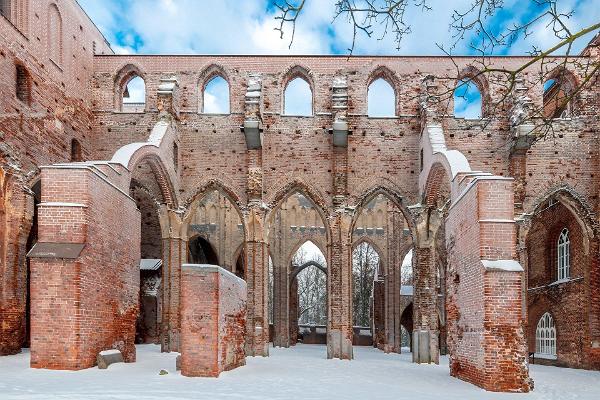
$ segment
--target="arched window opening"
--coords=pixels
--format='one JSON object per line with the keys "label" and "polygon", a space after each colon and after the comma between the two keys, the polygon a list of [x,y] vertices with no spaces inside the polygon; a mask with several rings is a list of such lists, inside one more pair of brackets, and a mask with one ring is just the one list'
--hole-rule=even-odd
{"label": "arched window opening", "polygon": [[540,319],[537,325],[536,332],[536,339],[535,352],[537,356],[555,358],[556,356],[556,328],[552,317],[549,313],[545,313]]}
{"label": "arched window opening", "polygon": [[558,239],[557,254],[558,252],[558,280],[564,280],[570,278],[570,246],[569,233],[567,228],[564,228],[561,232]]}
{"label": "arched window opening", "polygon": [[205,239],[199,236],[189,241],[189,258],[192,264],[202,264],[219,265],[218,258],[216,252],[210,243]]}
{"label": "arched window opening", "polygon": [[202,112],[206,114],[230,114],[230,107],[229,84],[223,77],[217,75],[208,81],[204,87],[203,94],[203,108]]}
{"label": "arched window opening", "polygon": [[461,79],[454,91],[454,116],[457,118],[474,119],[478,119],[482,118],[482,96],[479,88],[472,79]]}
{"label": "arched window opening", "polygon": [[309,116],[313,115],[312,92],[309,83],[302,78],[298,77],[290,81],[287,85],[284,92],[284,115],[301,116]]}
{"label": "arched window opening", "polygon": [[376,250],[368,242],[361,242],[354,250],[352,254],[353,292],[353,322],[354,326],[363,327],[371,327],[371,314],[370,309],[373,284],[378,266],[380,262],[380,257]]}
{"label": "arched window opening", "polygon": [[368,88],[368,117],[392,117],[396,115],[396,96],[393,87],[384,79],[380,78],[373,81]]}
{"label": "arched window opening", "polygon": [[[304,268],[296,274],[295,279],[297,283],[297,293],[291,293],[291,296],[297,296],[297,302],[298,306],[297,315],[299,325],[310,325],[325,326],[327,322],[327,277],[325,272],[315,265],[312,265]],[[298,268],[310,261],[314,261],[326,269],[326,263],[324,255],[318,247],[311,241],[307,241],[297,250],[292,259],[292,268]]]}
{"label": "arched window opening", "polygon": [[146,90],[144,81],[139,75],[133,75],[125,84],[122,93],[122,111],[125,112],[139,113],[144,112],[146,99]]}
{"label": "arched window opening", "polygon": [[24,66],[20,65],[16,65],[16,97],[22,102],[28,105],[31,103],[31,87],[30,76],[27,70]]}
{"label": "arched window opening", "polygon": [[80,142],[76,139],[72,139],[71,142],[71,152],[70,161],[73,162],[80,162],[83,160],[82,157],[82,151]]}
{"label": "arched window opening", "polygon": [[573,112],[573,106],[572,95],[574,88],[570,81],[567,77],[566,72],[562,72],[557,76],[544,82],[543,89],[543,114],[544,118],[568,118],[572,116]]}
{"label": "arched window opening", "polygon": [[49,57],[56,65],[62,65],[63,59],[63,39],[62,18],[56,4],[51,4],[49,9],[48,18],[48,31],[47,29],[48,39]]}
{"label": "arched window opening", "polygon": [[401,286],[413,286],[413,267],[412,263],[413,255],[413,250],[411,249],[404,258],[401,267]]}

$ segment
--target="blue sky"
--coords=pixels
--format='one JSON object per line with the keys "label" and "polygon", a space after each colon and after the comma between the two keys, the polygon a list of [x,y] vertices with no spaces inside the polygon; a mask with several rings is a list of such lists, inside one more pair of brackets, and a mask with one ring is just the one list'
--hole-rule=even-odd
{"label": "blue sky", "polygon": [[[351,25],[341,18],[331,25],[335,0],[307,0],[306,8],[298,22],[294,44],[288,49],[290,28],[282,41],[274,28],[278,25],[274,18],[276,11],[269,0],[78,0],[110,42],[117,53],[190,54],[196,53],[223,54],[346,54],[351,41]],[[408,55],[441,54],[436,42],[448,46],[453,42],[448,27],[453,10],[465,10],[473,0],[427,0],[432,9],[426,12],[412,6],[407,13],[406,20],[411,22],[412,32],[404,38],[400,50],[396,50],[392,35],[380,40],[381,30],[377,28],[373,38],[359,37],[355,50],[355,54],[393,54]],[[531,0],[504,0],[505,9],[489,21],[489,28],[499,31],[516,22],[523,21],[536,12],[535,2]],[[562,10],[575,10],[575,15],[568,21],[573,30],[600,21],[600,0],[558,0]],[[511,49],[498,49],[498,54],[525,54],[534,44],[545,49],[556,43],[556,39],[541,21],[532,31],[532,35],[525,40],[520,40]],[[467,38],[460,42],[453,52],[457,54],[471,54],[470,44],[475,38]],[[576,48],[581,50],[585,39]]]}

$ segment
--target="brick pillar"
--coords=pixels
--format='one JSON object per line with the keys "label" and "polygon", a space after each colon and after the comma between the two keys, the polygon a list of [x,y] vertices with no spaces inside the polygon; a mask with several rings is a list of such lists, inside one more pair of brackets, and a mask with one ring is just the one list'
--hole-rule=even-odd
{"label": "brick pillar", "polygon": [[328,283],[328,317],[327,342],[328,358],[353,359],[352,341],[353,337],[352,310],[352,265],[350,235],[349,231],[351,222],[350,216],[343,211],[339,210],[329,218],[332,237],[329,253],[330,258],[328,264],[329,268]]}
{"label": "brick pillar", "polygon": [[163,303],[162,310],[161,343],[161,352],[179,351],[180,326],[180,291],[181,265],[186,262],[187,256],[187,241],[180,238],[163,238],[163,242],[162,247],[163,251],[162,298]]}
{"label": "brick pillar", "polygon": [[207,265],[184,264],[181,269],[181,316],[182,320],[181,337],[181,374],[190,377],[218,377],[221,372],[233,369],[246,364],[244,350],[246,315],[246,282],[219,266]]}
{"label": "brick pillar", "polygon": [[508,178],[480,176],[475,178],[452,204],[446,222],[446,238],[448,253],[447,297],[446,301],[448,345],[451,375],[470,382],[487,390],[503,392],[527,392],[532,388],[532,382],[528,375],[528,361],[524,327],[525,322],[522,307],[522,289],[523,269],[516,260],[516,229],[514,213],[513,180]]}
{"label": "brick pillar", "polygon": [[31,367],[36,368],[63,369],[75,370],[92,367],[95,363],[98,352],[115,348],[121,351],[127,363],[135,361],[135,324],[138,313],[140,244],[141,237],[140,214],[133,199],[115,185],[127,171],[117,166],[100,172],[94,168],[76,165],[71,167],[42,167],[42,201],[38,207],[39,219],[39,233],[38,242],[32,251],[31,270]]}
{"label": "brick pillar", "polygon": [[438,338],[439,332],[437,308],[437,294],[435,280],[434,250],[431,243],[426,243],[423,247],[419,245],[415,248],[416,252],[416,265],[413,271],[414,281],[414,290],[413,347],[413,362],[422,363],[439,363],[439,345]]}
{"label": "brick pillar", "polygon": [[289,283],[289,264],[284,258],[284,252],[280,250],[276,262],[274,259],[273,272],[273,319],[274,329],[273,346],[286,348],[290,346],[290,315],[289,302],[290,298]]}
{"label": "brick pillar", "polygon": [[384,312],[385,300],[384,302],[385,286],[384,281],[378,280],[374,281],[373,290],[372,315],[373,343],[375,347],[381,350],[384,350],[385,344],[385,329]]}
{"label": "brick pillar", "polygon": [[298,333],[299,329],[298,322],[299,305],[298,288],[298,281],[296,278],[290,283],[289,300],[289,338],[290,346],[294,346],[298,341]]}
{"label": "brick pillar", "polygon": [[269,252],[268,245],[264,239],[264,228],[265,213],[258,203],[252,202],[249,207],[248,220],[248,239],[245,244],[247,257],[246,280],[248,289],[247,312],[247,327],[246,354],[252,356],[268,356],[269,342],[268,303],[268,262]]}
{"label": "brick pillar", "polygon": [[27,274],[26,246],[34,214],[34,202],[32,196],[28,194],[29,190],[16,185],[17,180],[0,168],[0,190],[7,190],[0,194],[0,322],[0,355],[9,355],[19,353],[25,341],[26,329],[26,308]]}
{"label": "brick pillar", "polygon": [[388,218],[386,231],[387,245],[387,254],[382,255],[386,260],[385,265],[386,269],[384,281],[385,287],[385,344],[382,349],[387,353],[394,352],[398,353],[401,351],[400,302],[401,273],[402,255],[400,253],[403,247],[404,219],[402,212],[391,202],[388,202],[388,207],[387,214]]}

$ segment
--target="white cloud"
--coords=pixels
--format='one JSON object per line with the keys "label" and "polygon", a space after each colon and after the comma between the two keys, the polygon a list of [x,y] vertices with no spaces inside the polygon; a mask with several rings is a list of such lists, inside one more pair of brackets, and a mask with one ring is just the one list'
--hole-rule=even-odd
{"label": "white cloud", "polygon": [[396,113],[395,107],[396,103],[395,94],[393,89],[385,79],[377,79],[368,87],[368,115],[374,117],[381,117],[394,116]]}
{"label": "white cloud", "polygon": [[295,78],[286,87],[284,98],[284,105],[285,107],[284,114],[290,115],[305,116],[312,115],[312,95],[309,84],[304,80],[300,78]]}
{"label": "white cloud", "polygon": [[[142,53],[275,54],[325,54],[339,52],[345,53],[352,43],[352,25],[342,17],[331,24],[335,8],[335,0],[308,0],[297,24],[293,47],[288,48],[291,36],[291,26],[286,26],[284,38],[280,39],[277,31],[276,10],[267,8],[272,0],[104,0],[80,0],[82,6],[86,9],[114,46]],[[383,31],[381,25],[375,24],[373,37],[368,38],[362,33],[357,38],[355,54],[425,54],[438,55],[443,53],[436,44],[443,44],[447,49],[454,42],[448,27],[454,10],[466,10],[473,0],[427,0],[431,10],[423,10],[411,4],[406,13],[405,20],[410,23],[412,32],[405,36],[398,52],[392,33],[380,40]],[[596,0],[564,0],[558,3],[565,10],[574,8],[576,13],[568,22],[574,29],[589,25],[600,18],[600,10]],[[532,30],[532,35],[514,46],[509,52],[513,54],[523,54],[535,44],[546,48],[557,42],[552,32],[542,22]],[[511,19],[500,21],[505,26],[524,17],[530,3],[522,0],[505,0],[504,7],[510,10]],[[469,52],[469,37],[459,43],[452,53],[461,54]],[[582,40],[575,50],[580,51],[587,40]]]}

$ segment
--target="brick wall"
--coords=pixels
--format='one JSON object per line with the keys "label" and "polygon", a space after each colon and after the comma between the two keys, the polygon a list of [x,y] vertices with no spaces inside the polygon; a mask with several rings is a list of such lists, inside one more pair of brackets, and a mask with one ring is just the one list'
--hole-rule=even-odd
{"label": "brick wall", "polygon": [[245,365],[245,354],[244,350],[246,322],[246,285],[244,281],[220,267],[207,265],[183,264],[181,272],[181,339],[180,346],[182,375],[189,376],[217,377],[222,372]]}
{"label": "brick wall", "polygon": [[100,173],[93,170],[89,167],[59,168],[44,168],[42,172],[42,202],[39,207],[39,243],[80,243],[86,245],[77,259],[51,258],[31,258],[31,366],[35,368],[64,369],[77,370],[94,366],[99,351],[115,348],[121,350],[127,363],[135,361],[135,323],[138,311],[140,241],[140,216],[133,200],[114,186]]}
{"label": "brick wall", "polygon": [[476,178],[452,204],[446,224],[446,232],[448,252],[447,329],[451,374],[489,390],[496,391],[514,391],[527,392],[531,388],[526,359],[526,347],[523,327],[524,321],[522,309],[522,270],[516,262],[516,228],[513,215],[513,197],[512,180],[494,177],[486,179]]}

